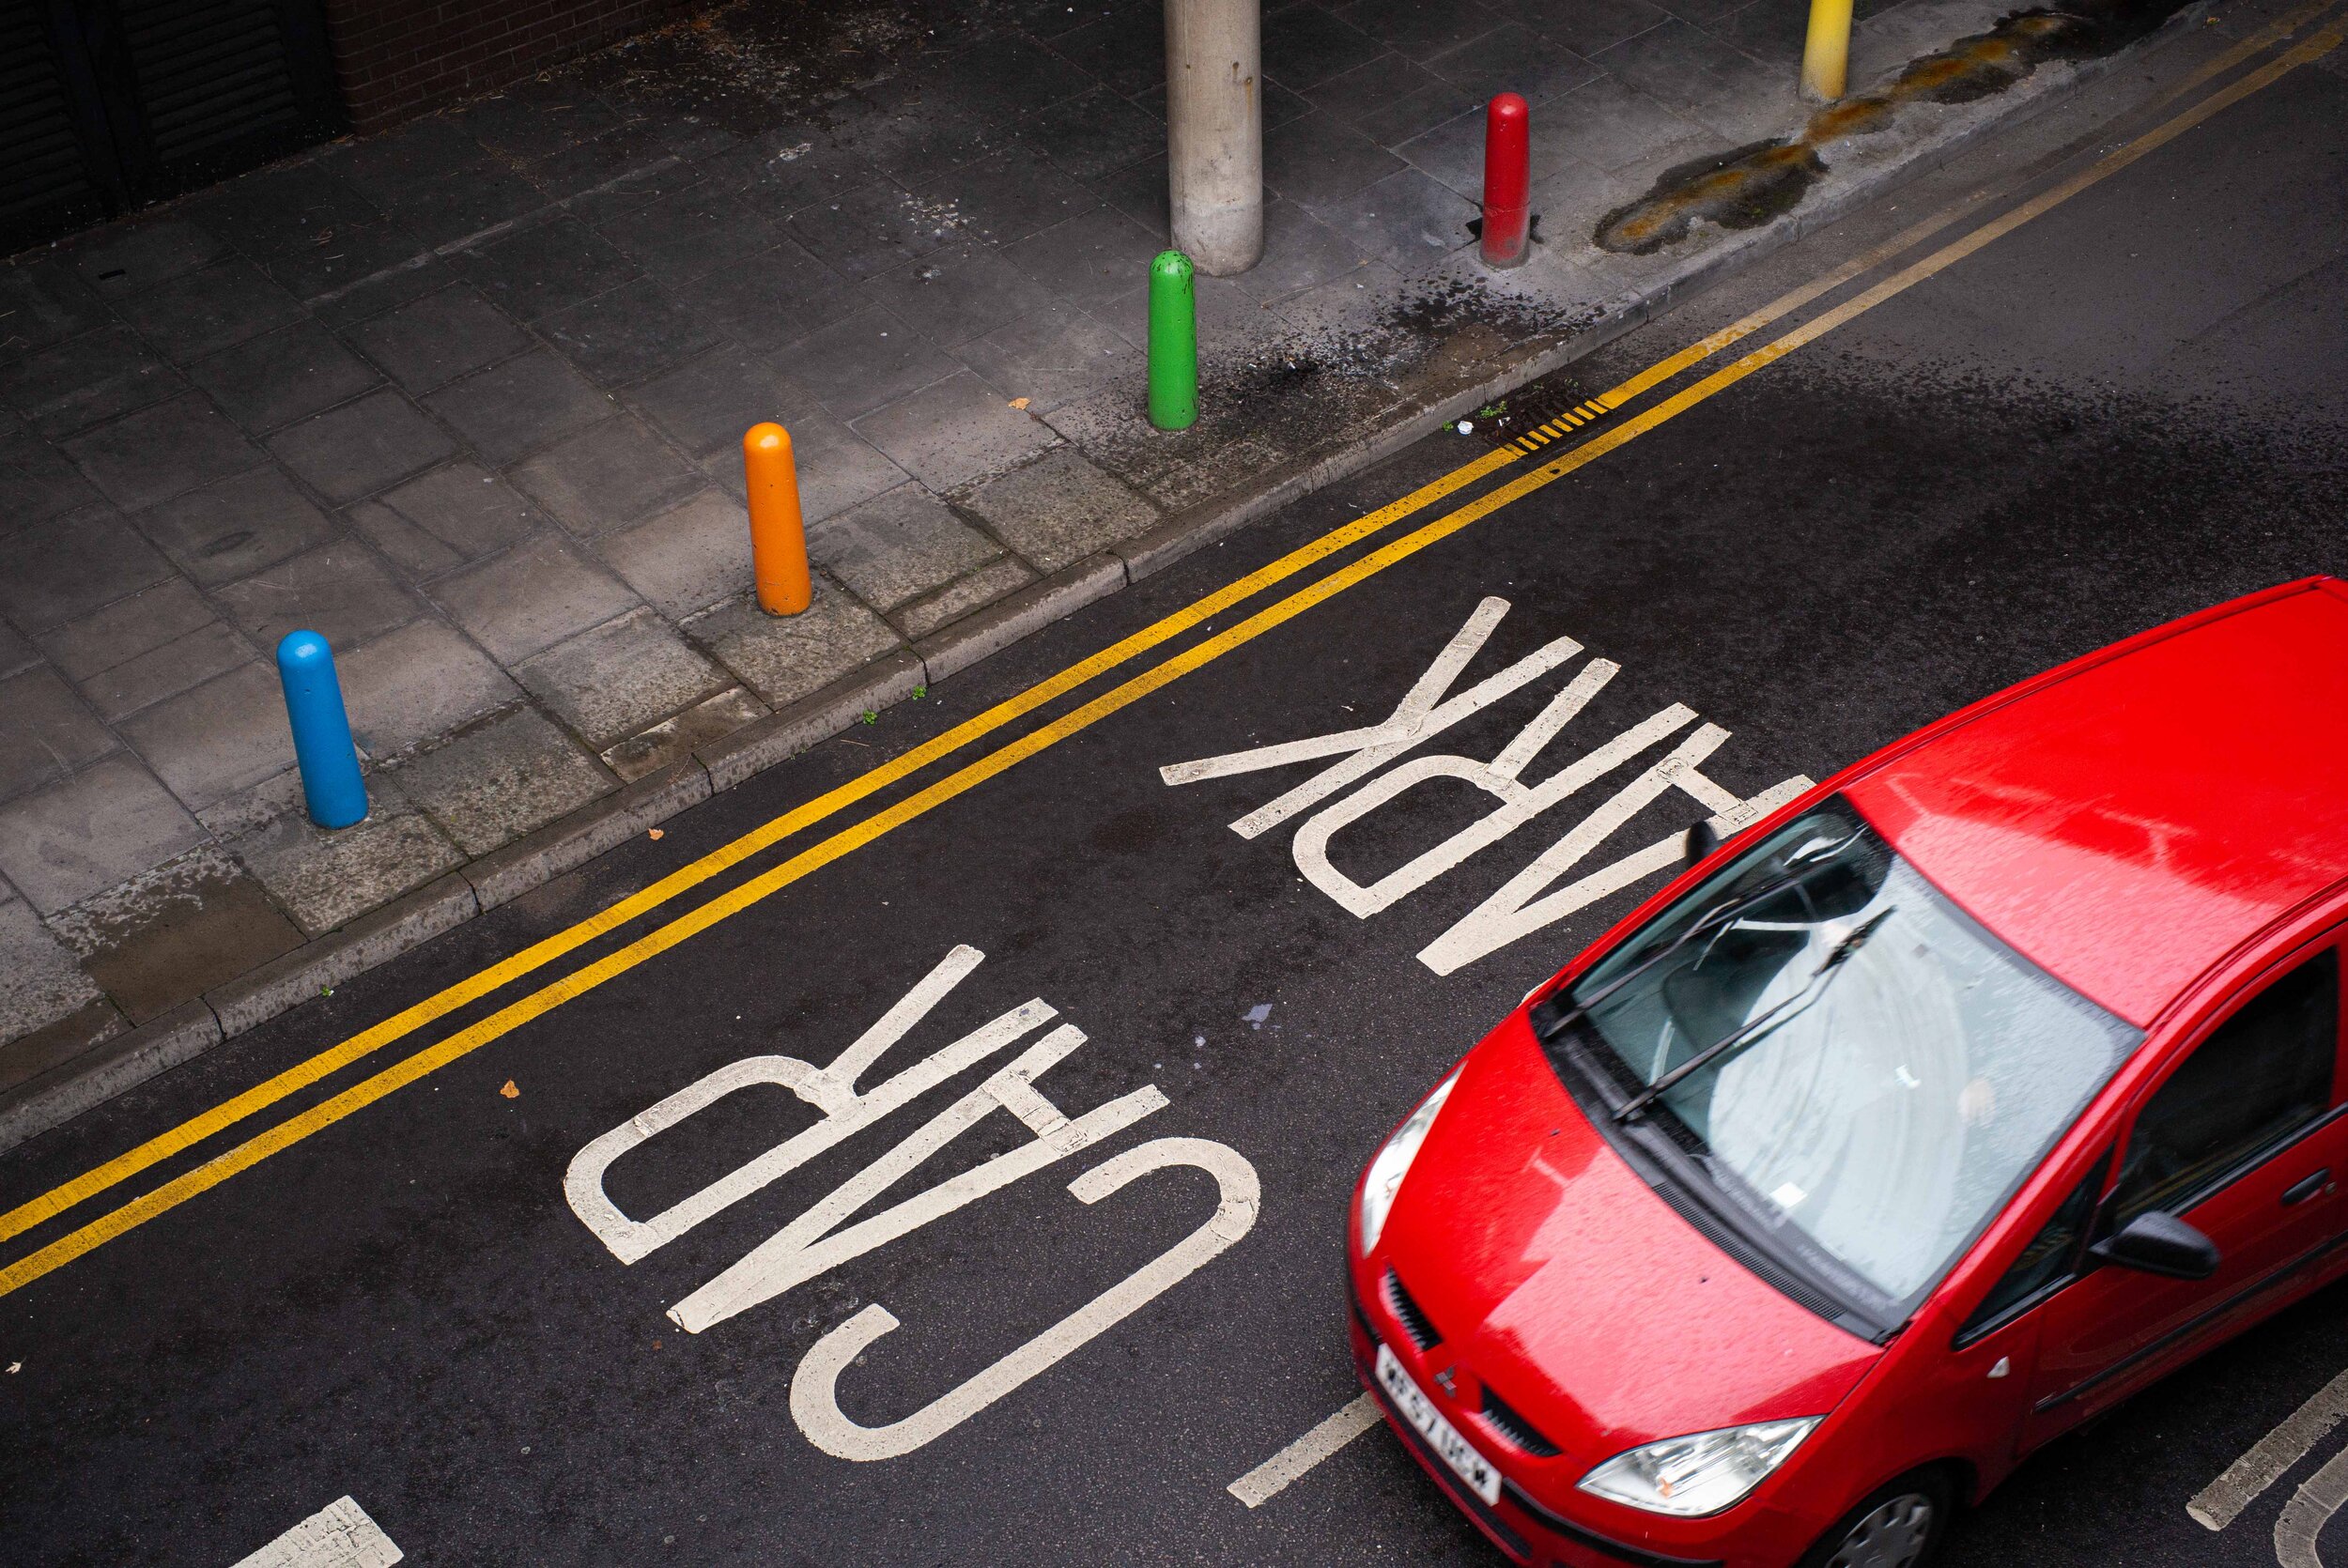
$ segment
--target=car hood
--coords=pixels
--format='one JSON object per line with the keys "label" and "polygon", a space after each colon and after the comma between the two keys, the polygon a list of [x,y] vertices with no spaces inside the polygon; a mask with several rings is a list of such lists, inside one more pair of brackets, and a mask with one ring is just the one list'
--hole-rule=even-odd
{"label": "car hood", "polygon": [[1823,1414],[1837,1405],[1882,1353],[1877,1345],[1825,1321],[1745,1268],[1664,1203],[1597,1132],[1558,1081],[1520,1012],[1472,1053],[1402,1186],[1382,1237],[1381,1254],[1443,1340],[1426,1354],[1431,1363],[1453,1368],[1460,1397],[1473,1407],[1477,1398],[1460,1372],[1491,1391],[1583,1468],[1646,1442],[1752,1422]]}

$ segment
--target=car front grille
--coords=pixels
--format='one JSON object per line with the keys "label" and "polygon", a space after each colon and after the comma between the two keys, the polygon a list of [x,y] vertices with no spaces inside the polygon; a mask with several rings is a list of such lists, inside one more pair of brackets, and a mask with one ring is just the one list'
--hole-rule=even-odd
{"label": "car front grille", "polygon": [[1425,1312],[1405,1289],[1398,1274],[1390,1268],[1385,1274],[1384,1284],[1387,1304],[1414,1345],[1423,1353],[1441,1343],[1442,1335]]}
{"label": "car front grille", "polygon": [[1539,1432],[1525,1417],[1487,1386],[1482,1391],[1481,1414],[1488,1422],[1516,1447],[1532,1456],[1545,1458],[1557,1456],[1564,1451]]}

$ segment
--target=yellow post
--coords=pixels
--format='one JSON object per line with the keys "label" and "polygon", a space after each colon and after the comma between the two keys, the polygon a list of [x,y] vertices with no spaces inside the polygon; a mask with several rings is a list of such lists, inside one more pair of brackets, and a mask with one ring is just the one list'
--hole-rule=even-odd
{"label": "yellow post", "polygon": [[794,615],[808,609],[812,595],[791,438],[781,425],[769,422],[751,426],[743,442],[756,595],[761,607],[774,615]]}
{"label": "yellow post", "polygon": [[1800,93],[1805,100],[1815,102],[1834,102],[1846,92],[1852,16],[1852,0],[1812,0],[1801,71]]}

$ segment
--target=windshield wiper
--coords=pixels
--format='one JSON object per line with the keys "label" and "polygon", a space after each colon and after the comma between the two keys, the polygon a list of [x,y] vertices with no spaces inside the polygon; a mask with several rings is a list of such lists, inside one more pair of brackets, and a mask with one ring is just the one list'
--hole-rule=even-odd
{"label": "windshield wiper", "polygon": [[1813,1006],[1849,958],[1861,948],[1878,927],[1898,909],[1892,905],[1850,932],[1835,945],[1796,992],[1700,1051],[1636,1094],[1614,1113],[1613,1119],[1619,1124],[1639,1114],[1680,1082],[1753,1040],[1784,1019]]}
{"label": "windshield wiper", "polygon": [[1750,893],[1715,906],[1659,950],[1634,963],[1629,970],[1588,996],[1575,999],[1570,1007],[1561,1007],[1555,994],[1536,1005],[1527,1017],[1537,1039],[1545,1043],[1696,938],[1732,922],[1752,907],[1800,885],[1805,880],[1835,864],[1832,857],[1858,837],[1856,833],[1810,855],[1813,863],[1786,873]]}

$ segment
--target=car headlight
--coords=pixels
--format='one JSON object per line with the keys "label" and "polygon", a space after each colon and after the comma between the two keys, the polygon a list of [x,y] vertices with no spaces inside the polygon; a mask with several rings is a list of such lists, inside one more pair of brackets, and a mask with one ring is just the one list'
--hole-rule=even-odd
{"label": "car headlight", "polygon": [[1460,1070],[1455,1068],[1387,1139],[1371,1161],[1362,1187],[1360,1205],[1361,1249],[1366,1256],[1375,1246],[1400,1184],[1458,1078]]}
{"label": "car headlight", "polygon": [[1813,1417],[1752,1424],[1674,1438],[1629,1451],[1600,1464],[1579,1482],[1580,1489],[1638,1509],[1683,1516],[1717,1514],[1739,1501],[1780,1466],[1824,1418]]}

